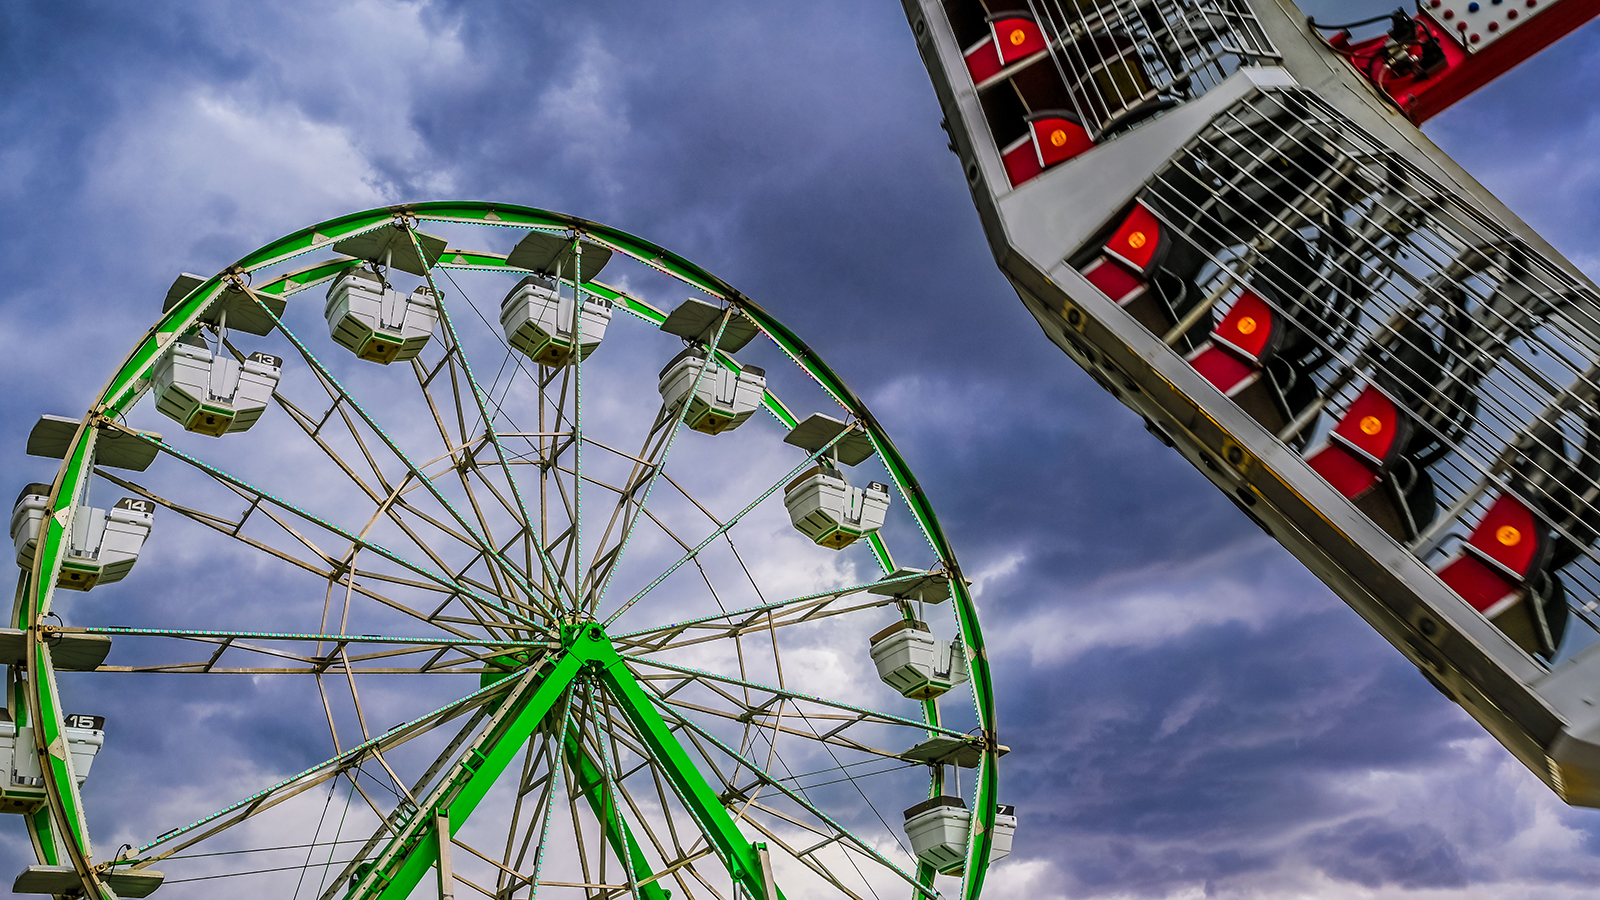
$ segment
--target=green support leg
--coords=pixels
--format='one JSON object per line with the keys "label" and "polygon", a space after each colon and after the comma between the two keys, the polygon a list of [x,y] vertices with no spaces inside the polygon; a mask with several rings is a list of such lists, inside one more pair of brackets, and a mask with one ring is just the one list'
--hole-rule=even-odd
{"label": "green support leg", "polygon": [[[439,836],[431,823],[437,810],[447,810],[451,835],[459,829],[579,673],[587,667],[618,703],[710,843],[728,867],[731,878],[752,898],[784,900],[774,884],[769,890],[759,849],[745,838],[715,792],[699,772],[689,754],[673,734],[599,624],[590,624],[565,628],[566,650],[538,683],[507,702],[485,735],[457,762],[451,772],[378,857],[373,868],[360,877],[348,896],[352,900],[405,900],[438,860]],[[603,823],[618,821],[603,790],[604,776],[585,753],[571,731],[563,740],[577,783]],[[607,824],[607,838],[639,882],[651,877],[648,861],[625,822],[619,830]],[[648,900],[667,900],[671,893],[654,881],[640,888],[640,895]]]}
{"label": "green support leg", "polygon": [[[627,860],[633,873],[635,883],[644,882],[652,877],[650,866],[627,823],[622,821],[620,833],[614,824],[619,818],[610,797],[606,796],[604,775],[583,750],[576,731],[569,729],[565,743],[568,765],[579,790],[588,802],[597,819],[604,824],[606,837],[619,859]],[[669,900],[671,891],[661,886],[659,880],[640,885],[638,895],[645,900]]]}
{"label": "green support leg", "polygon": [[433,819],[440,808],[448,812],[450,835],[456,833],[562,695],[581,668],[582,661],[574,654],[565,654],[534,688],[523,691],[500,711],[483,738],[476,742],[455,765],[439,786],[378,857],[374,868],[363,876],[348,896],[362,900],[378,897],[384,900],[405,900],[438,859],[440,843]]}
{"label": "green support leg", "polygon": [[573,652],[586,657],[650,751],[654,760],[663,770],[701,829],[728,867],[731,877],[753,897],[762,900],[775,896],[782,900],[783,895],[774,887],[769,893],[762,874],[763,868],[758,850],[740,831],[715,792],[703,778],[685,749],[673,735],[651,700],[615,649],[599,624],[586,628],[586,638],[574,642]]}

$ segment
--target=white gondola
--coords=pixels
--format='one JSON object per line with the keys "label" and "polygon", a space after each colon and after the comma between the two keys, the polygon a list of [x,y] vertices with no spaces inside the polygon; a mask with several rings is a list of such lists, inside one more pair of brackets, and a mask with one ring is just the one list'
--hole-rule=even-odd
{"label": "white gondola", "polygon": [[989,860],[991,865],[1001,860],[1010,854],[1017,826],[1017,820],[1014,806],[1008,805],[1000,805],[997,810],[992,847]]}
{"label": "white gondola", "polygon": [[439,316],[437,298],[429,287],[419,286],[407,295],[386,286],[376,273],[364,267],[354,267],[342,274],[328,290],[325,314],[333,340],[355,353],[360,359],[386,364],[414,359],[428,343]]}
{"label": "white gondola", "polygon": [[[153,524],[154,502],[139,498],[122,498],[110,511],[80,505],[73,512],[72,527],[57,584],[61,588],[86,591],[99,584],[113,583],[123,579],[134,565]],[[49,485],[36,483],[27,486],[19,496],[11,518],[10,534],[15,546],[17,565],[26,570],[33,568],[38,541],[48,508]]]}
{"label": "white gondola", "polygon": [[154,368],[152,382],[158,411],[182,424],[188,431],[214,436],[245,431],[255,424],[265,410],[281,377],[282,359],[263,353],[252,353],[242,363],[226,355],[217,355],[196,335],[173,343]]}
{"label": "white gondola", "polygon": [[[0,786],[0,813],[25,813],[38,808],[45,800],[42,774],[31,725],[18,728],[5,711],[0,711],[5,717],[0,723],[0,763],[8,768],[7,776]],[[75,780],[80,787],[85,783],[93,763],[104,742],[104,718],[99,716],[70,715],[65,718],[65,736]]]}
{"label": "white gondola", "polygon": [[530,274],[521,280],[501,302],[500,322],[510,345],[540,365],[555,367],[565,365],[571,360],[574,344],[578,344],[580,360],[587,359],[601,343],[613,312],[611,300],[584,293],[577,326],[582,332],[574,339],[574,298],[562,294],[555,280]]}
{"label": "white gondola", "polygon": [[784,499],[794,527],[820,546],[839,549],[877,531],[884,523],[889,503],[889,491],[886,485],[874,481],[865,488],[852,487],[839,469],[840,465],[856,465],[873,455],[875,449],[869,436],[859,428],[821,414],[813,414],[790,431],[784,441],[814,454],[823,453],[818,465],[806,471],[786,486]]}
{"label": "white gondola", "polygon": [[884,524],[889,504],[889,492],[886,485],[873,481],[864,488],[851,487],[839,469],[824,461],[802,474],[785,488],[784,502],[794,527],[818,545],[837,550],[877,531]]}
{"label": "white gondola", "polygon": [[870,654],[881,680],[908,698],[920,700],[935,698],[967,680],[968,674],[963,650],[960,642],[939,640],[933,637],[924,622],[903,619],[870,637]]}
{"label": "white gondola", "polygon": [[[905,810],[905,829],[917,859],[945,875],[961,875],[964,870],[972,815],[960,797],[936,796]],[[1010,854],[1017,823],[1013,806],[999,806],[995,820],[992,847],[989,859],[990,866]]]}
{"label": "white gondola", "polygon": [[[718,364],[702,377],[707,352],[701,347],[689,347],[679,354],[659,373],[659,390],[670,416],[683,415],[684,421],[691,429],[709,434],[716,434],[736,428],[748,419],[761,405],[766,389],[765,370],[754,366],[730,367]],[[682,412],[686,401],[689,409]]]}

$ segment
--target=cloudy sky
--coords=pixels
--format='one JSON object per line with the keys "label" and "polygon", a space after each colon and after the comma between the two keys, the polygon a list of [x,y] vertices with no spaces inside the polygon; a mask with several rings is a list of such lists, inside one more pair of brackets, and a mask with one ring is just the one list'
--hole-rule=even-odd
{"label": "cloudy sky", "polygon": [[[570,212],[648,237],[717,272],[802,334],[867,399],[921,479],[977,588],[1000,699],[1004,802],[1017,805],[1022,823],[1013,857],[993,874],[991,896],[1042,898],[1556,898],[1586,896],[1600,875],[1600,812],[1568,809],[1332,595],[1049,343],[995,270],[899,5],[888,0],[786,4],[335,2],[144,4],[14,0],[0,7],[0,320],[11,349],[0,356],[0,447],[20,482],[49,478],[48,466],[22,456],[26,429],[39,413],[80,411],[151,318],[175,271],[211,272],[276,236],[345,212],[413,199],[495,199]],[[1428,133],[1591,275],[1600,275],[1600,172],[1591,155],[1600,123],[1600,26],[1590,26],[1429,124]],[[20,821],[0,823],[0,875],[32,861]],[[1393,2],[1321,2],[1321,11],[1342,16],[1385,11]],[[201,749],[176,745],[159,762],[179,771],[198,762]]]}

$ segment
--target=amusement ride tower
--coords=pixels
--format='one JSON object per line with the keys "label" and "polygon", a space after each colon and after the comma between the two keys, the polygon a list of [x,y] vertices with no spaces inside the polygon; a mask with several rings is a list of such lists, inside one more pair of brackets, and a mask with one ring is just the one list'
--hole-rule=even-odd
{"label": "amusement ride tower", "polygon": [[904,0],[903,5],[945,115],[945,125],[999,266],[1050,339],[1316,574],[1568,803],[1600,807],[1600,290],[1421,132],[1420,123],[1600,13],[1595,0],[1433,0],[1369,21],[1325,26],[1283,0]]}

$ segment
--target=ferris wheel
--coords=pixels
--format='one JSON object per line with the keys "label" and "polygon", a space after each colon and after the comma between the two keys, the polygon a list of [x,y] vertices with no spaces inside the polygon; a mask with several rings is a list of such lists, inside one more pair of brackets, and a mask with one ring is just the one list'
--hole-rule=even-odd
{"label": "ferris wheel", "polygon": [[[427,203],[356,213],[294,232],[210,277],[181,275],[83,416],[43,416],[29,434],[28,453],[62,460],[57,473],[21,489],[10,525],[21,573],[12,628],[1,631],[10,688],[0,750],[12,769],[0,806],[25,820],[38,860],[14,882],[17,893],[126,897],[255,893],[328,899],[420,896],[706,898],[980,896],[988,867],[1008,853],[1016,818],[1000,801],[994,697],[982,633],[967,582],[922,488],[866,406],[796,334],[721,280],[651,242],[593,222],[512,204]],[[167,740],[226,751],[230,735],[164,709],[177,695],[247,709],[233,719],[319,735],[320,755],[279,754],[283,771],[232,796],[211,793],[214,781],[168,767],[118,768],[119,734],[151,722]],[[119,822],[95,807],[96,775],[153,802]],[[81,709],[84,698],[114,698],[114,708]]]}

